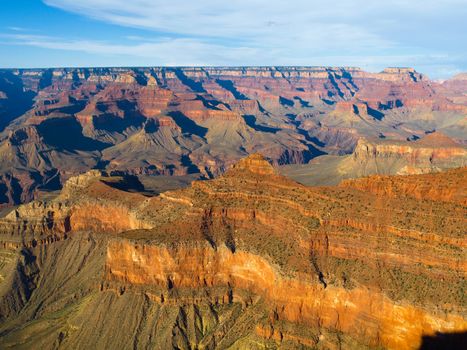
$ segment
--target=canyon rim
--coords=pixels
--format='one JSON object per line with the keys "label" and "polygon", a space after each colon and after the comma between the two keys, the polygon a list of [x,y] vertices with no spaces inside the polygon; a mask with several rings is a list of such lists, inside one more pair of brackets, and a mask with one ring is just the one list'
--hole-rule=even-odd
{"label": "canyon rim", "polygon": [[370,2],[359,0],[289,0],[238,0],[233,2],[172,0],[5,0],[0,8],[0,349],[244,350],[463,349],[467,343],[467,67],[465,42],[467,7],[466,0]]}

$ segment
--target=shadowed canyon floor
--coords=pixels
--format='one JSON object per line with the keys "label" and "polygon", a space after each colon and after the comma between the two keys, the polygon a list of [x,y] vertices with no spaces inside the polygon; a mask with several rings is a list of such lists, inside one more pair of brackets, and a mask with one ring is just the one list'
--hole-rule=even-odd
{"label": "shadowed canyon floor", "polygon": [[91,348],[154,349],[351,349],[374,348],[405,349],[428,348],[437,344],[457,344],[467,330],[466,281],[466,168],[427,174],[371,177],[345,181],[335,187],[307,187],[279,174],[261,155],[255,154],[239,161],[223,175],[211,180],[193,182],[188,188],[163,192],[159,195],[137,193],[137,184],[128,185],[129,177],[109,177],[97,170],[69,179],[58,196],[46,202],[34,201],[12,210],[0,220],[0,344],[2,348],[83,349]]}
{"label": "shadowed canyon floor", "polygon": [[[145,67],[136,68],[0,69],[0,206],[11,206],[42,198],[43,194],[60,189],[68,178],[91,169],[105,170],[109,173],[144,176],[194,176],[209,179],[222,173],[241,158],[258,151],[277,165],[306,164],[285,173],[305,183],[331,184],[324,180],[373,174],[418,173],[465,165],[467,102],[467,75],[462,74],[443,82],[434,81],[410,68],[388,68],[379,73],[370,73],[351,67],[208,67],[201,68]],[[449,142],[431,156],[440,138],[429,138],[424,147],[418,142],[434,133],[444,136],[455,143],[455,147]],[[316,178],[313,164],[308,168],[308,162],[319,156],[318,162],[330,172],[322,178]],[[412,160],[408,149],[416,150]]]}

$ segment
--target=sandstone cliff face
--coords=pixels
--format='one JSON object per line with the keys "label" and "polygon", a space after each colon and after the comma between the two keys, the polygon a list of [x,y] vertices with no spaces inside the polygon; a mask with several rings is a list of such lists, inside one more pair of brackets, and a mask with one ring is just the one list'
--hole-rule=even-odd
{"label": "sandstone cliff face", "polygon": [[[0,220],[0,236],[5,237],[4,245],[18,247],[25,245],[29,247],[43,243],[47,243],[66,238],[69,233],[78,231],[105,232],[118,232],[135,229],[149,228],[149,224],[138,218],[135,209],[129,202],[121,197],[120,191],[106,185],[102,181],[110,177],[96,170],[69,179],[58,197],[50,202],[34,201],[12,210]],[[136,194],[127,199],[137,199],[141,200],[144,196]]]}
{"label": "sandstone cliff face", "polygon": [[271,175],[275,174],[274,169],[266,162],[262,155],[258,154],[254,154],[246,158],[241,160],[237,163],[233,165],[232,172],[251,172],[255,174],[262,175]]}
{"label": "sandstone cliff face", "polygon": [[[58,343],[65,347],[84,348],[91,346],[134,348],[222,349],[297,348],[362,348],[417,349],[425,336],[466,331],[464,288],[466,242],[464,230],[466,172],[464,168],[442,173],[349,181],[338,187],[313,188],[303,186],[280,175],[262,156],[256,154],[239,162],[220,177],[210,181],[196,181],[187,189],[170,191],[158,196],[149,197],[116,189],[117,179],[98,172],[92,172],[69,180],[61,194],[49,203],[34,202],[20,207],[1,220],[1,257],[10,254],[16,257],[0,267],[0,316],[2,320],[0,343],[9,348],[21,344],[40,344],[41,348],[52,348]],[[110,330],[123,325],[127,331],[116,334]],[[432,191],[424,190],[435,184]]]}
{"label": "sandstone cliff face", "polygon": [[[424,310],[408,305],[396,305],[383,295],[378,293],[373,293],[363,288],[346,289],[331,287],[324,289],[315,283],[307,283],[302,280],[282,278],[267,261],[257,256],[242,252],[233,252],[226,247],[220,247],[216,252],[210,248],[202,248],[169,250],[148,246],[134,245],[129,242],[110,243],[107,252],[106,268],[109,278],[137,285],[156,285],[163,288],[169,284],[171,288],[188,288],[195,289],[220,286],[229,287],[235,292],[223,296],[222,301],[226,302],[230,297],[232,302],[248,303],[236,294],[236,290],[247,290],[263,296],[277,311],[276,317],[311,327],[318,325],[325,328],[336,328],[357,338],[363,338],[368,345],[399,349],[419,347],[422,334],[431,334],[436,331],[445,332],[467,327],[467,323],[461,316],[437,317],[427,314]],[[165,303],[167,297],[161,296]]]}
{"label": "sandstone cliff face", "polygon": [[306,165],[292,165],[284,167],[280,170],[283,174],[291,177],[304,184],[311,185],[335,185],[343,180],[374,175],[407,175],[432,173],[452,168],[464,167],[467,163],[467,150],[465,146],[436,131],[416,141],[400,141],[360,138],[356,143],[353,153],[350,155],[337,157],[333,156],[324,156],[316,158]]}
{"label": "sandstone cliff face", "polygon": [[277,164],[304,164],[322,154],[340,155],[352,153],[359,138],[383,137],[392,141],[414,139],[434,130],[442,131],[461,143],[465,142],[466,117],[465,80],[460,77],[444,82],[434,82],[410,68],[391,68],[378,73],[369,73],[353,67],[236,67],[172,68],[149,67],[145,68],[88,68],[41,70],[0,70],[0,77],[0,141],[0,205],[10,206],[38,199],[44,191],[59,190],[68,178],[95,168],[143,175],[183,175],[195,173],[210,178],[221,174],[242,157],[260,152]]}
{"label": "sandstone cliff face", "polygon": [[444,143],[436,143],[437,137],[429,135],[417,142],[407,143],[401,143],[381,142],[373,143],[360,139],[353,153],[353,160],[358,163],[367,163],[373,161],[379,161],[383,164],[388,161],[402,161],[403,166],[398,170],[396,170],[396,174],[413,174],[436,171],[448,167],[461,167],[466,165],[467,159],[467,150],[462,145],[454,143],[447,137]]}
{"label": "sandstone cliff face", "polygon": [[[367,191],[382,196],[386,196],[397,197],[401,196],[412,197],[418,199],[426,199],[438,201],[455,202],[463,204],[467,204],[467,198],[465,194],[467,191],[465,180],[465,167],[459,169],[451,170],[444,173],[443,180],[438,176],[431,174],[426,174],[422,176],[407,176],[401,177],[379,176],[375,176],[359,179],[342,181],[341,186],[356,188],[363,191]],[[446,187],[444,183],[449,182],[453,185]]]}

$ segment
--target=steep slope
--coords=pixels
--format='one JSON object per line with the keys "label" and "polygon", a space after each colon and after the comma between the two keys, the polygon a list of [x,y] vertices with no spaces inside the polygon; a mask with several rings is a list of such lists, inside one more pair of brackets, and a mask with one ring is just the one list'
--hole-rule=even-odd
{"label": "steep slope", "polygon": [[[0,343],[3,348],[83,348],[230,349],[367,348],[416,349],[428,338],[438,333],[466,332],[465,277],[466,272],[464,227],[465,205],[465,167],[451,172],[373,180],[374,186],[356,182],[337,187],[319,188],[306,187],[280,175],[262,156],[255,154],[240,161],[222,176],[210,181],[196,181],[187,189],[170,191],[154,197],[117,190],[113,184],[118,180],[95,171],[69,180],[60,195],[49,203],[33,202],[10,212],[0,221],[3,260],[0,311]],[[429,194],[422,189],[435,180],[439,189]],[[393,190],[414,183],[417,191]]]}
{"label": "steep slope", "polygon": [[466,81],[462,75],[444,82],[436,82],[409,68],[388,68],[379,73],[369,73],[353,67],[147,67],[135,68],[101,68],[25,69],[0,70],[0,159],[5,160],[0,165],[0,206],[11,206],[38,198],[46,190],[59,189],[69,177],[91,169],[151,175],[183,175],[196,173],[200,176],[211,177],[221,174],[240,158],[259,151],[275,164],[306,164],[311,159],[324,154],[343,155],[352,153],[360,138],[371,140],[379,137],[394,141],[421,138],[428,132],[440,131],[464,145],[467,107],[465,99]]}
{"label": "steep slope", "polygon": [[[418,176],[375,176],[358,179],[346,180],[341,183],[340,186],[354,188],[381,196],[400,197],[409,197],[421,200],[428,200],[454,202],[465,205],[467,204],[467,184],[465,181],[465,167],[444,172],[441,177],[440,174],[426,174]],[[449,182],[449,186],[445,185]]]}
{"label": "steep slope", "polygon": [[317,158],[305,165],[293,165],[281,167],[281,173],[307,185],[336,185],[343,179],[363,177],[375,174],[384,175],[398,175],[419,174],[442,171],[451,168],[467,166],[467,148],[439,132],[435,132],[415,141],[409,142],[378,140],[369,141],[363,138],[359,140],[353,154],[345,156],[323,156]]}

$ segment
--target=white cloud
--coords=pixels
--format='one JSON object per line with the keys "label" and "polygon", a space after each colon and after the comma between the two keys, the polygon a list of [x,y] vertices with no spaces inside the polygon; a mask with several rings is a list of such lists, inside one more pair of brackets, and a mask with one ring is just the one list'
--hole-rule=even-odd
{"label": "white cloud", "polygon": [[[332,66],[358,66],[369,71],[378,71],[387,66],[405,66],[407,62],[413,63],[416,68],[423,72],[436,70],[437,74],[433,77],[447,76],[459,72],[456,63],[465,61],[465,56],[448,56],[441,54],[405,54],[353,55],[335,55],[317,54],[308,56],[305,63],[302,57],[278,48],[273,50],[263,50],[258,48],[237,46],[232,47],[191,38],[172,39],[168,38],[145,41],[143,37],[131,37],[129,44],[116,44],[102,41],[84,40],[68,40],[55,37],[26,34],[0,34],[0,38],[6,39],[10,44],[30,46],[55,50],[59,50],[85,53],[91,58],[97,55],[108,58],[108,66],[119,65],[112,62],[115,57],[127,57],[126,62],[134,62],[126,65],[143,66],[165,65],[170,66],[221,66],[226,64],[231,65],[309,65]],[[90,61],[87,66],[93,65]],[[68,66],[75,65],[70,62]]]}
{"label": "white cloud", "polygon": [[[132,36],[126,39],[142,42],[131,46],[131,53],[137,56],[155,54],[161,48],[174,54],[169,61],[185,62],[187,56],[197,57],[188,61],[204,62],[208,64],[287,64],[311,62],[313,57],[327,53],[338,51],[345,55],[368,52],[374,50],[387,50],[395,44],[366,28],[346,19],[361,13],[350,0],[340,0],[341,6],[324,6],[317,1],[303,0],[280,1],[254,0],[235,0],[229,1],[207,0],[198,1],[178,0],[79,0],[45,0],[48,5],[60,8],[102,21],[124,26],[140,28],[157,32],[159,36],[172,37],[172,41],[152,43],[137,36]],[[108,51],[119,52],[119,45],[107,45]],[[97,50],[96,45],[88,43],[92,48]],[[208,50],[202,54],[200,50]],[[164,64],[169,60],[161,60]]]}
{"label": "white cloud", "polygon": [[164,35],[174,35],[223,42],[231,46],[245,46],[265,49],[270,48],[295,51],[297,55],[313,53],[328,53],[332,50],[340,50],[343,55],[359,52],[376,54],[382,50],[400,50],[409,48],[413,51],[444,45],[451,40],[453,45],[465,46],[462,30],[451,26],[455,24],[465,29],[464,19],[467,15],[467,0],[394,0],[390,1],[374,0],[234,0],[227,1],[215,0],[42,0],[48,5],[108,23],[160,32]]}
{"label": "white cloud", "polygon": [[425,67],[444,67],[444,71],[457,69],[465,56],[466,44],[463,35],[465,27],[463,18],[467,16],[467,0],[337,0],[333,1],[315,0],[142,0],[42,0],[48,5],[100,21],[121,26],[141,29],[123,37],[121,41],[97,41],[91,37],[76,39],[63,38],[27,37],[26,32],[16,32],[24,35],[9,38],[17,44],[58,50],[77,51],[109,57],[109,65],[113,64],[110,56],[128,57],[153,65],[350,65],[376,70],[388,65],[417,65]]}
{"label": "white cloud", "polygon": [[372,32],[365,23],[375,17],[378,21],[402,18],[408,15],[414,20],[421,16],[440,16],[444,13],[465,12],[466,0],[394,0],[390,1],[346,0],[327,1],[323,0],[234,0],[228,1],[210,0],[59,0],[43,0],[48,5],[96,19],[126,26],[143,28],[187,35],[193,35],[248,38],[253,37],[266,37],[270,35],[282,37],[293,31],[302,31],[309,32],[327,25],[341,24],[352,25],[354,31]]}
{"label": "white cloud", "polygon": [[[153,64],[166,65],[222,65],[226,60],[240,64],[250,57],[258,57],[258,50],[254,48],[244,47],[227,47],[194,39],[165,39],[139,42],[140,38],[131,38],[137,39],[138,43],[124,44],[116,44],[102,41],[86,40],[69,40],[47,36],[23,34],[1,34],[0,37],[7,39],[10,44],[31,46],[55,50],[76,51],[94,55],[115,56],[126,56],[130,58],[140,58],[152,60]],[[184,51],[184,55],[179,54]]]}
{"label": "white cloud", "polygon": [[267,0],[234,0],[230,1],[208,0],[199,1],[183,0],[79,0],[45,0],[46,4],[99,20],[125,26],[147,29],[188,36],[212,37],[242,41],[259,45],[276,45],[281,42],[284,44],[291,41],[296,45],[312,45],[337,46],[352,41],[367,45],[388,46],[388,41],[380,37],[364,26],[348,20],[367,12],[371,6],[363,6],[366,1],[359,0],[355,1],[341,0],[330,6],[329,2],[304,0],[275,1]]}
{"label": "white cloud", "polygon": [[21,27],[15,26],[11,26],[7,27],[8,30],[18,32],[26,31],[26,29]]}

